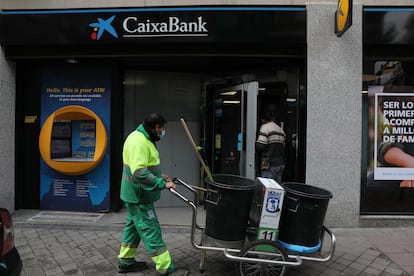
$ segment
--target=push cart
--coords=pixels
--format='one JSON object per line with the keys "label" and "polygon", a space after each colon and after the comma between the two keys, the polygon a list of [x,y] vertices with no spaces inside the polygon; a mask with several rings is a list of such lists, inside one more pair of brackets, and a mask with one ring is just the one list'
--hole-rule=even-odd
{"label": "push cart", "polygon": [[[267,231],[259,231],[260,221],[264,219],[263,216],[259,217],[249,210],[248,219],[245,229],[242,229],[242,235],[235,240],[224,238],[217,239],[214,231],[223,227],[228,228],[223,221],[210,222],[217,229],[208,229],[209,217],[211,221],[211,211],[209,215],[207,208],[207,220],[206,227],[199,226],[197,222],[197,214],[198,190],[201,189],[214,197],[207,197],[206,201],[213,206],[217,205],[217,202],[225,200],[220,190],[213,187],[201,188],[188,184],[179,178],[175,178],[173,183],[184,187],[194,194],[194,198],[192,201],[176,190],[169,189],[174,195],[185,202],[192,208],[191,241],[192,246],[200,250],[200,259],[199,270],[202,274],[205,270],[205,265],[206,251],[219,251],[223,253],[226,258],[235,262],[237,275],[284,275],[288,267],[296,267],[301,265],[304,260],[308,261],[325,262],[330,260],[333,256],[335,249],[336,240],[335,236],[328,228],[323,225],[320,233],[318,246],[314,247],[309,247],[297,248],[288,243],[276,239],[271,235],[260,235],[255,233],[267,233]],[[281,211],[282,207],[278,207],[279,201],[275,196],[261,202],[252,196],[249,205],[254,210],[266,209],[274,214]],[[238,211],[244,208],[237,202],[230,202],[231,205],[235,204]],[[219,217],[227,216],[220,210],[221,214],[214,216]],[[259,220],[259,224],[250,222],[255,220]],[[228,217],[223,219],[229,221],[234,224]],[[280,224],[281,228],[284,222],[282,219]],[[221,235],[227,235],[224,231]],[[255,191],[261,190],[256,187]],[[236,214],[229,214],[233,217]],[[293,209],[288,206],[287,209]],[[304,248],[308,250],[301,250]]]}

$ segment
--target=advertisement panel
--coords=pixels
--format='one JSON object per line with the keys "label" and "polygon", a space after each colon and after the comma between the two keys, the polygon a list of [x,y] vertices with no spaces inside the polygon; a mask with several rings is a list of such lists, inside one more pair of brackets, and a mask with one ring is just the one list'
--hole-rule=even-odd
{"label": "advertisement panel", "polygon": [[363,187],[361,199],[362,207],[361,209],[365,212],[385,214],[414,214],[414,204],[412,199],[414,195],[414,87],[406,86],[387,86],[379,85],[369,87],[368,92],[369,98],[368,103],[369,127],[368,148],[371,152],[367,169],[367,176],[366,187]]}
{"label": "advertisement panel", "polygon": [[110,111],[111,85],[111,69],[106,67],[84,67],[72,65],[74,66],[65,66],[51,67],[44,70],[42,75],[41,108],[41,132],[39,138],[39,147],[41,154],[40,194],[40,208],[45,210],[82,211],[102,211],[109,210],[110,162],[109,147]]}

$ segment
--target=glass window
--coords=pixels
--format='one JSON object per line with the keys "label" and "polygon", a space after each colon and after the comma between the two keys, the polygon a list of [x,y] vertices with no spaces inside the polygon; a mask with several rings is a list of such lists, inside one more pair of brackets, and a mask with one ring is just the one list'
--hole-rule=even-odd
{"label": "glass window", "polygon": [[414,194],[414,62],[407,59],[386,59],[370,60],[365,58],[363,72],[363,96],[362,163],[361,196],[361,214],[414,214],[414,202],[411,198]]}

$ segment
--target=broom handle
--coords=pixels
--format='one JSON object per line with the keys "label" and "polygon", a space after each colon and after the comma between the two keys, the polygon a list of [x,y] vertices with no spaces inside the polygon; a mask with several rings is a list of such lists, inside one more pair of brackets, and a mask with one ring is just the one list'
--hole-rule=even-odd
{"label": "broom handle", "polygon": [[214,181],[212,176],[201,155],[197,148],[197,145],[196,145],[192,136],[188,128],[184,119],[182,117],[180,120],[183,127],[193,147],[200,162],[208,177],[211,182],[213,182]]}

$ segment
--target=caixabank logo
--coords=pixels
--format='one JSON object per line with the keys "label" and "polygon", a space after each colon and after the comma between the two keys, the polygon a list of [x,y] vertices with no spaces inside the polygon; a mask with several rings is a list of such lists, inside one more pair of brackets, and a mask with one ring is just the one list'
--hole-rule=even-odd
{"label": "caixabank logo", "polygon": [[115,18],[115,15],[112,16],[105,20],[101,18],[97,18],[98,22],[95,22],[88,25],[93,28],[93,32],[91,34],[91,39],[95,40],[99,40],[102,36],[104,32],[108,33],[112,36],[118,39],[118,35],[116,31],[111,24]]}
{"label": "caixabank logo", "polygon": [[119,21],[115,22],[116,14],[106,19],[97,18],[97,22],[90,23],[89,26],[93,28],[93,32],[91,34],[91,39],[98,40],[103,36],[107,34],[111,37],[116,38],[121,37],[126,39],[152,37],[177,37],[181,36],[186,37],[197,37],[208,36],[208,30],[207,23],[203,17],[204,16],[197,16],[192,20],[183,20],[176,16],[169,16],[162,19],[145,18],[134,16],[119,17]]}

